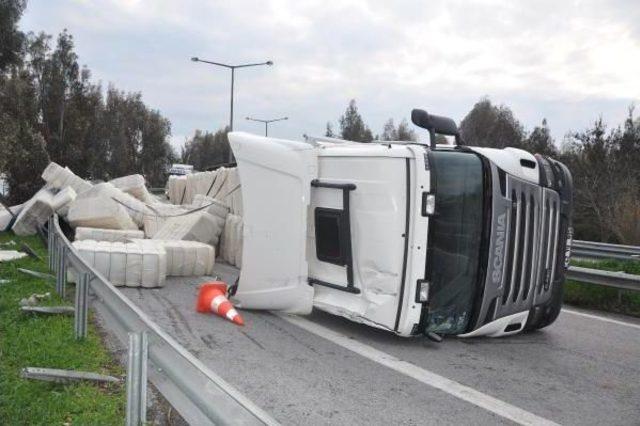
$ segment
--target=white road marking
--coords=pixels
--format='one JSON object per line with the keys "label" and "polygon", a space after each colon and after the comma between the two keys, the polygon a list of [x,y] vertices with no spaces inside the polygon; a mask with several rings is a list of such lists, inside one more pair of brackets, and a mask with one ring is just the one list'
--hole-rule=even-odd
{"label": "white road marking", "polygon": [[613,319],[601,316],[585,313],[577,311],[570,309],[562,308],[562,312],[585,317],[598,320],[605,322],[621,325],[638,329],[640,329],[640,325],[628,322]]}
{"label": "white road marking", "polygon": [[534,414],[457,382],[422,368],[355,340],[345,335],[300,317],[276,314],[286,321],[366,358],[453,396],[521,425],[557,425],[557,423]]}

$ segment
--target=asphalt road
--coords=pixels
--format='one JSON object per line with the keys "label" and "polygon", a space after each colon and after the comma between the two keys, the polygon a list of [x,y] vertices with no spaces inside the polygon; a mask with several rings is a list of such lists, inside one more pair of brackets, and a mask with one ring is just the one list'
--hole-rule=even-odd
{"label": "asphalt road", "polygon": [[[213,370],[284,424],[338,424],[359,425],[382,424],[501,424],[640,425],[640,323],[637,319],[566,309],[553,325],[542,331],[505,338],[445,339],[440,345],[421,338],[404,338],[317,311],[308,317],[284,317],[273,313],[241,311],[247,325],[239,327],[218,317],[196,313],[194,308],[198,286],[204,279],[168,279],[165,289],[123,289],[125,293],[171,335]],[[221,265],[218,274],[227,280],[234,271]]]}

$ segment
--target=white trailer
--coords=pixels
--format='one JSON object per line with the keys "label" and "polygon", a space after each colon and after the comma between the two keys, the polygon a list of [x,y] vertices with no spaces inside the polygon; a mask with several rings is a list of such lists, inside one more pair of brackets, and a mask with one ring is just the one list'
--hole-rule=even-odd
{"label": "white trailer", "polygon": [[[296,314],[308,314],[315,308],[405,336],[424,334],[437,339],[441,334],[502,336],[549,325],[559,314],[571,236],[572,182],[568,168],[555,160],[512,148],[500,149],[469,147],[462,145],[454,122],[414,109],[412,122],[429,130],[432,144],[397,142],[359,143],[326,138],[309,138],[305,141],[289,141],[232,131],[229,136],[241,179],[244,210],[242,270],[233,298],[241,308],[278,310]],[[456,145],[435,145],[435,133],[455,136]]]}

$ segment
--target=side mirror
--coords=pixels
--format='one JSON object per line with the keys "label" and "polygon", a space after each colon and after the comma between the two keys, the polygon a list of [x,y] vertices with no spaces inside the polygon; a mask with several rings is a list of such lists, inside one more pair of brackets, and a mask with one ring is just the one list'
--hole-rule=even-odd
{"label": "side mirror", "polygon": [[433,115],[421,109],[413,109],[411,115],[411,119],[414,124],[429,131],[430,137],[430,143],[431,149],[436,149],[436,134],[454,136],[455,138],[456,145],[462,145],[458,129],[456,124],[451,118]]}

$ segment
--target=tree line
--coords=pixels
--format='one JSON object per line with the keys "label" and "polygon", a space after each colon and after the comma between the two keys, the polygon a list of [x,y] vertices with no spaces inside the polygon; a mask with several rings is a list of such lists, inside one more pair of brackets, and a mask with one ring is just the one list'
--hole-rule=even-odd
{"label": "tree line", "polygon": [[171,123],[157,111],[146,106],[140,93],[126,93],[109,84],[105,94],[101,83],[93,83],[89,68],[79,65],[72,35],[65,30],[55,38],[45,33],[24,33],[18,30],[17,23],[26,5],[25,0],[2,0],[0,6],[0,112],[0,175],[4,175],[9,191],[8,197],[11,202],[22,202],[33,194],[41,185],[40,174],[50,160],[69,168],[82,177],[93,180],[105,180],[128,174],[143,173],[151,185],[162,185],[166,179],[166,169],[175,156],[169,143]]}

